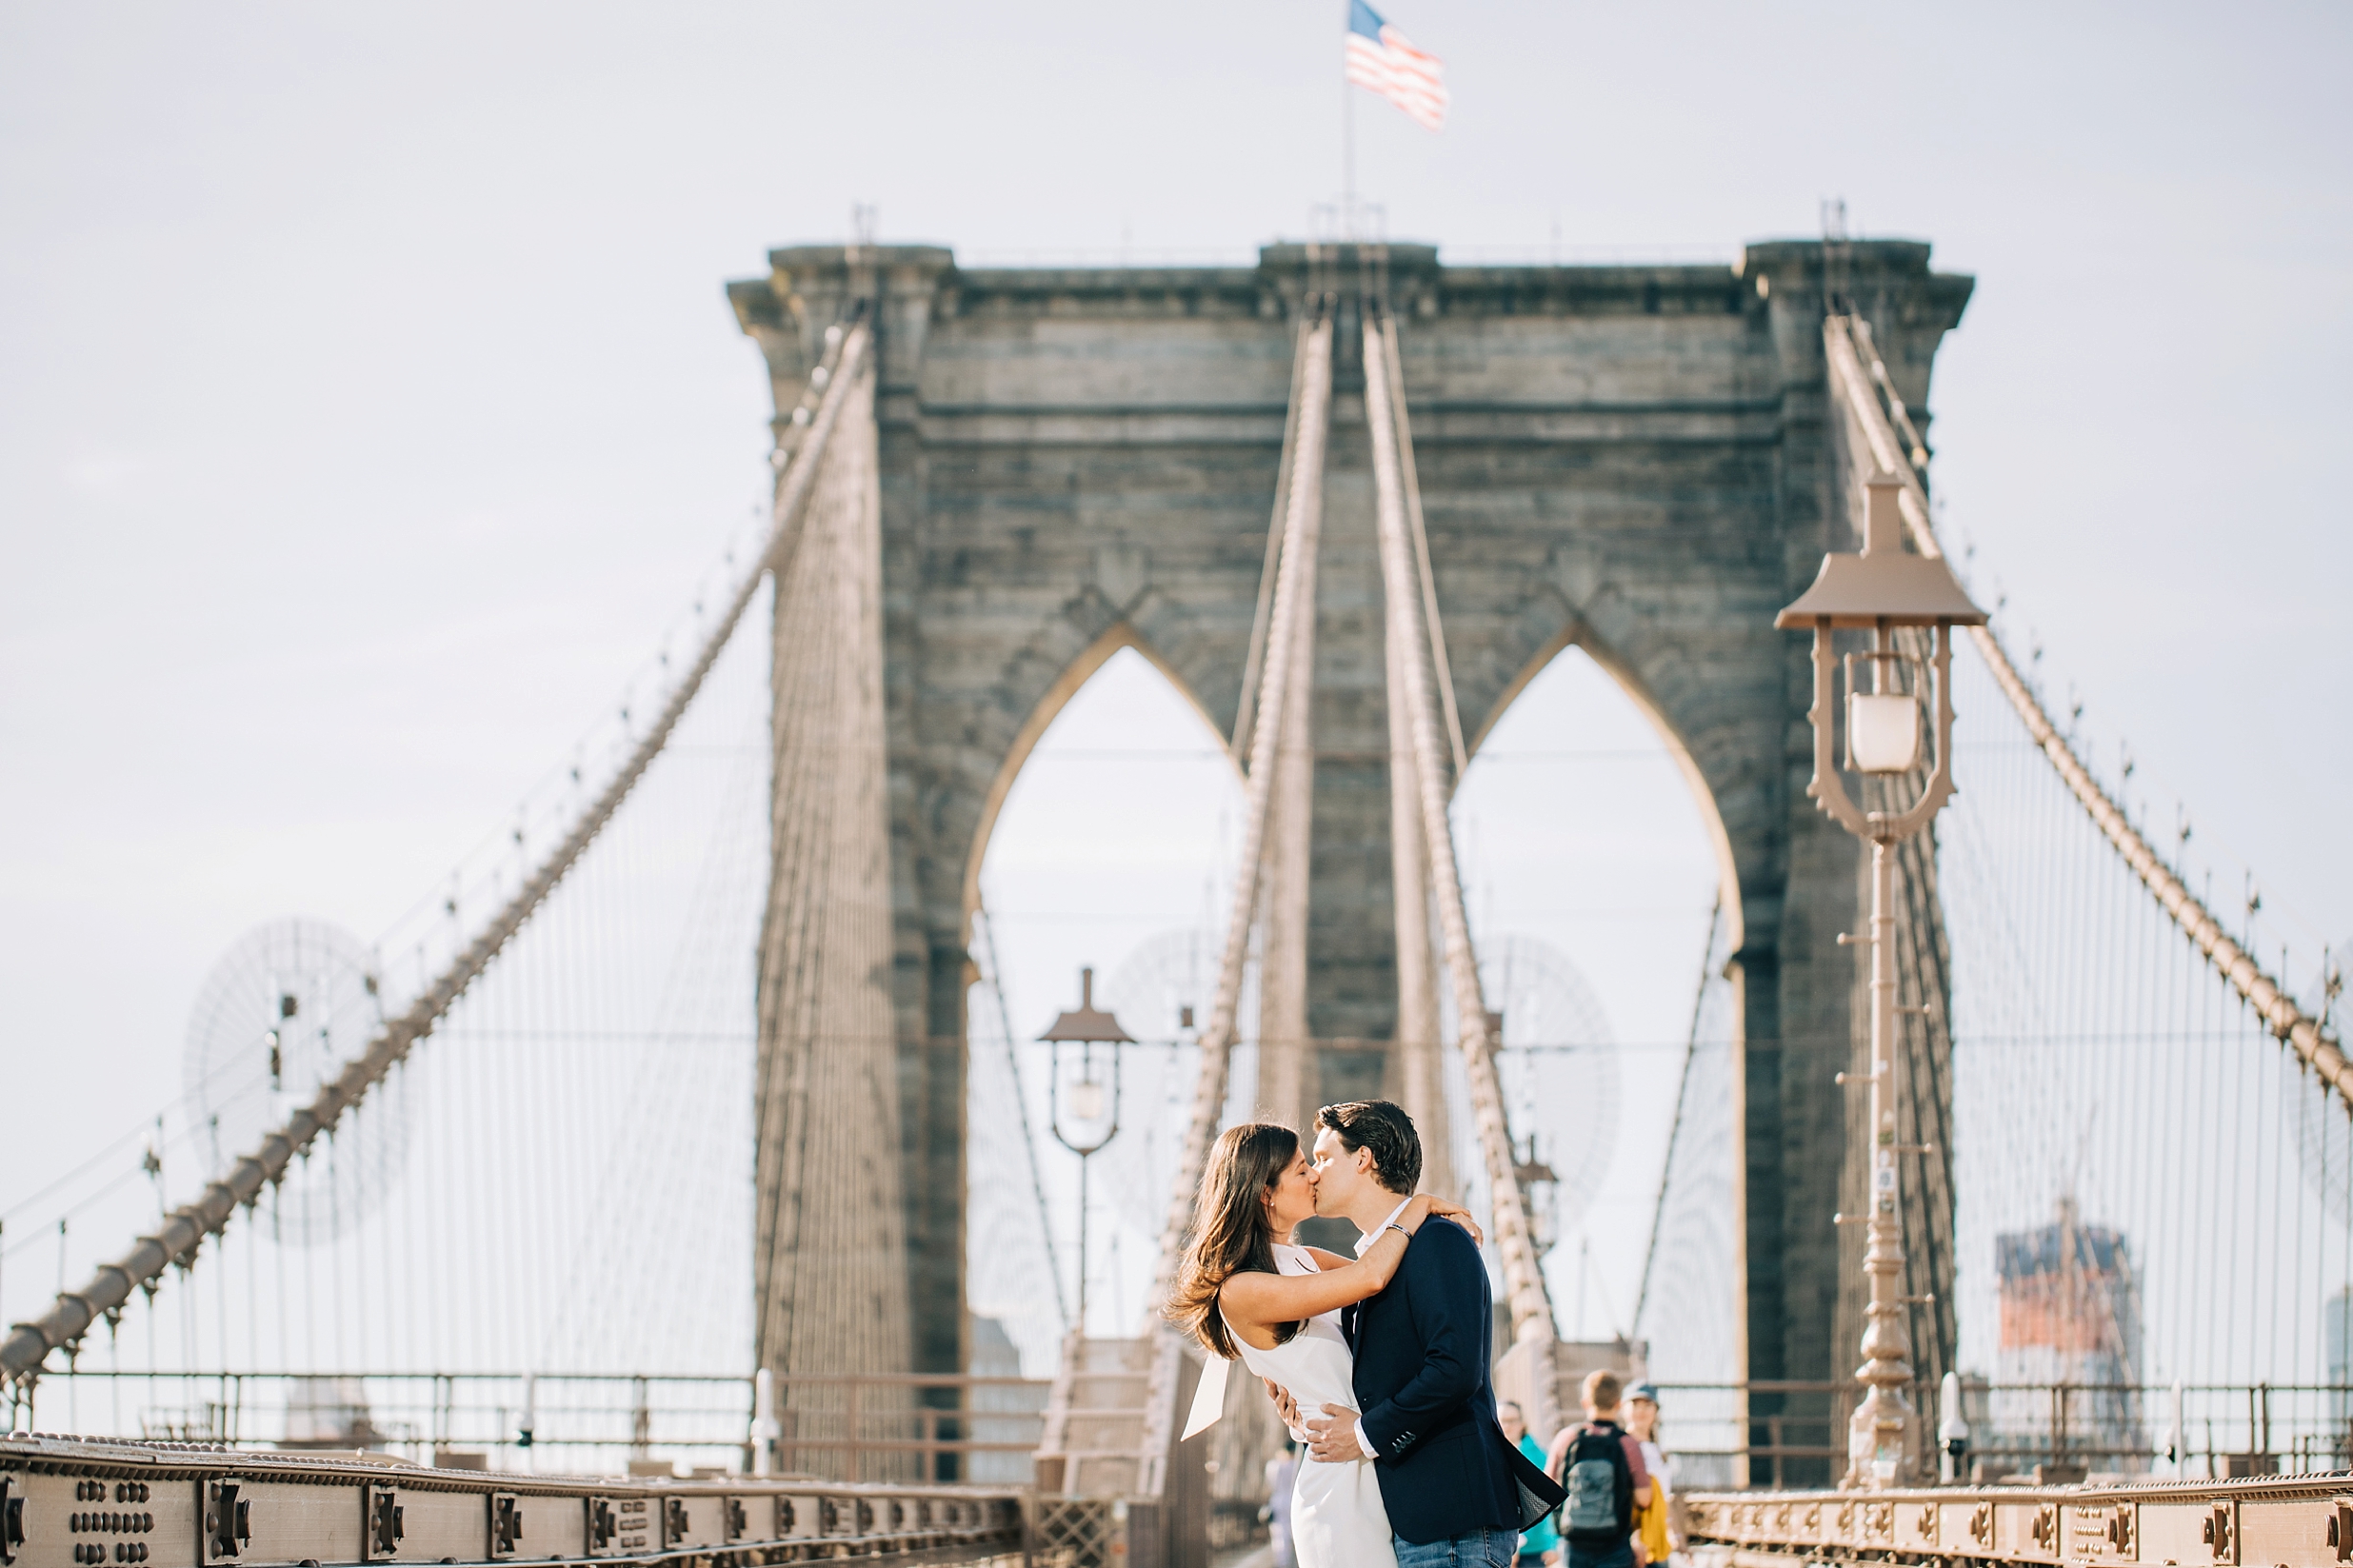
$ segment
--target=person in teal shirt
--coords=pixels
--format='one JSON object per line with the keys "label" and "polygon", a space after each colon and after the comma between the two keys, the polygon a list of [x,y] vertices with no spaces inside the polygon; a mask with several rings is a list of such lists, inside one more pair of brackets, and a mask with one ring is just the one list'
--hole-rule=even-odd
{"label": "person in teal shirt", "polygon": [[[1556,1560],[1560,1544],[1552,1516],[1547,1515],[1520,1537],[1514,1568],[1540,1568]],[[1526,1431],[1524,1414],[1516,1403],[1506,1400],[1498,1404],[1498,1417],[1505,1435],[1538,1467],[1547,1464],[1547,1454],[1544,1446]]]}

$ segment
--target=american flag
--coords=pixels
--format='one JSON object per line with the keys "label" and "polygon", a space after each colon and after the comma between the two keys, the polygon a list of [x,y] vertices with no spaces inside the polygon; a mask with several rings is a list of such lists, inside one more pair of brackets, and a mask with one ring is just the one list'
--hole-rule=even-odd
{"label": "american flag", "polygon": [[1416,48],[1362,0],[1351,0],[1345,56],[1346,80],[1382,95],[1429,130],[1443,129],[1448,96],[1443,83],[1443,61]]}

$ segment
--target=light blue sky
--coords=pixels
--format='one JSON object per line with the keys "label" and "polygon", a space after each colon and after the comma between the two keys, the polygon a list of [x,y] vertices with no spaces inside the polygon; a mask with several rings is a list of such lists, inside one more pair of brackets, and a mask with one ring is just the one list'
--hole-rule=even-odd
{"label": "light blue sky", "polygon": [[[603,712],[765,487],[767,386],[719,291],[777,244],[843,236],[853,201],[878,205],[883,238],[949,242],[963,254],[1219,252],[1298,232],[1338,184],[1340,5],[1219,0],[1197,6],[0,6],[0,1059],[10,1103],[105,1084],[0,1141],[0,1208],[71,1146],[144,1117],[173,1091],[187,1006],[213,958],[255,921],[301,910],[373,934],[409,904]],[[2341,479],[2353,361],[2352,12],[2341,6],[1537,6],[1422,0],[1390,19],[1447,62],[1456,117],[1434,138],[1370,99],[1358,105],[1362,184],[1396,235],[1462,249],[1710,254],[1815,229],[1820,199],[1843,195],[1857,231],[1934,241],[1938,265],[1980,279],[1934,392],[1941,492],[2021,646],[2039,637],[2054,699],[2076,687],[2103,764],[2127,736],[2162,820],[2184,798],[2200,838],[2249,860],[2302,957],[2353,934],[2342,609],[2352,561]]]}

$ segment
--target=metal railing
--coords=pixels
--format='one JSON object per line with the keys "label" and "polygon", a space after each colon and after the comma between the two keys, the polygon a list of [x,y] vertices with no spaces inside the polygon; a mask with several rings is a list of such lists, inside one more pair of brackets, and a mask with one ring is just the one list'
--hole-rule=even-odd
{"label": "metal railing", "polygon": [[1033,1457],[1042,1440],[1049,1381],[1013,1377],[917,1375],[813,1376],[790,1379],[791,1400],[780,1413],[779,1465],[850,1481],[920,1480],[1030,1486],[1034,1479]]}
{"label": "metal railing", "polygon": [[[38,1406],[16,1406],[15,1427],[293,1453],[370,1448],[428,1464],[555,1472],[737,1472],[746,1468],[753,1380],[721,1376],[475,1373],[159,1373],[81,1370],[42,1379]],[[1964,1379],[1968,1474],[1984,1480],[2041,1472],[2217,1479],[2353,1468],[2353,1384],[2191,1384],[2174,1385],[2007,1383]],[[918,1375],[807,1377],[780,1390],[779,1468],[851,1482],[948,1482],[1030,1486],[1049,1383],[1011,1377]],[[1662,1434],[1684,1490],[1815,1483],[1845,1461],[1845,1421],[1862,1391],[1845,1381],[1661,1382]],[[1934,1389],[1920,1396],[1924,1431],[1941,1419]]]}
{"label": "metal railing", "polygon": [[1991,1480],[2036,1467],[2210,1479],[2341,1470],[2353,1463],[2353,1384],[2192,1384],[2158,1386],[2127,1384],[2001,1384],[1964,1379],[1962,1406],[1971,1428],[1972,1472]]}
{"label": "metal railing", "polygon": [[[2187,1479],[2306,1473],[2353,1468],[2353,1384],[2087,1384],[2007,1383],[1964,1378],[1961,1411],[1969,1430],[1965,1478],[1989,1482],[2012,1476],[2067,1477],[2105,1475]],[[1745,1383],[1661,1383],[1662,1435],[1683,1490],[1823,1484],[1845,1466],[1846,1422],[1863,1391],[1854,1381],[1757,1381]],[[1942,1417],[1936,1389],[1917,1391],[1924,1433],[1932,1434]]]}
{"label": "metal railing", "polygon": [[[151,1373],[79,1370],[50,1374],[37,1384],[38,1401],[0,1407],[15,1429],[198,1443],[229,1449],[325,1452],[369,1449],[449,1467],[612,1473],[736,1472],[747,1468],[754,1380],[745,1376],[470,1373]],[[1007,1377],[911,1375],[808,1378],[782,1390],[780,1468],[848,1481],[1030,1483],[1047,1382]]]}
{"label": "metal railing", "polygon": [[1660,1383],[1661,1438],[1671,1458],[1677,1490],[1782,1484],[1795,1479],[1815,1480],[1845,1450],[1845,1421],[1861,1394],[1861,1385],[1847,1381],[1758,1380],[1745,1383]]}

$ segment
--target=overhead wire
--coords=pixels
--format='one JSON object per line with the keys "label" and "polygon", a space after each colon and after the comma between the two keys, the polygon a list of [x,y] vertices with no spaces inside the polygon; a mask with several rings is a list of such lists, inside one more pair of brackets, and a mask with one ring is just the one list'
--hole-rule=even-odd
{"label": "overhead wire", "polygon": [[1038,1161],[1038,1147],[1032,1126],[1007,1001],[1004,989],[992,917],[984,905],[974,909],[973,922],[982,939],[981,951],[987,965],[983,980],[992,998],[1003,1038],[1004,1054],[1039,1223],[1039,1234],[1053,1289],[1055,1310],[1067,1329],[1069,1322],[1069,1310],[1054,1244],[1054,1231]]}

